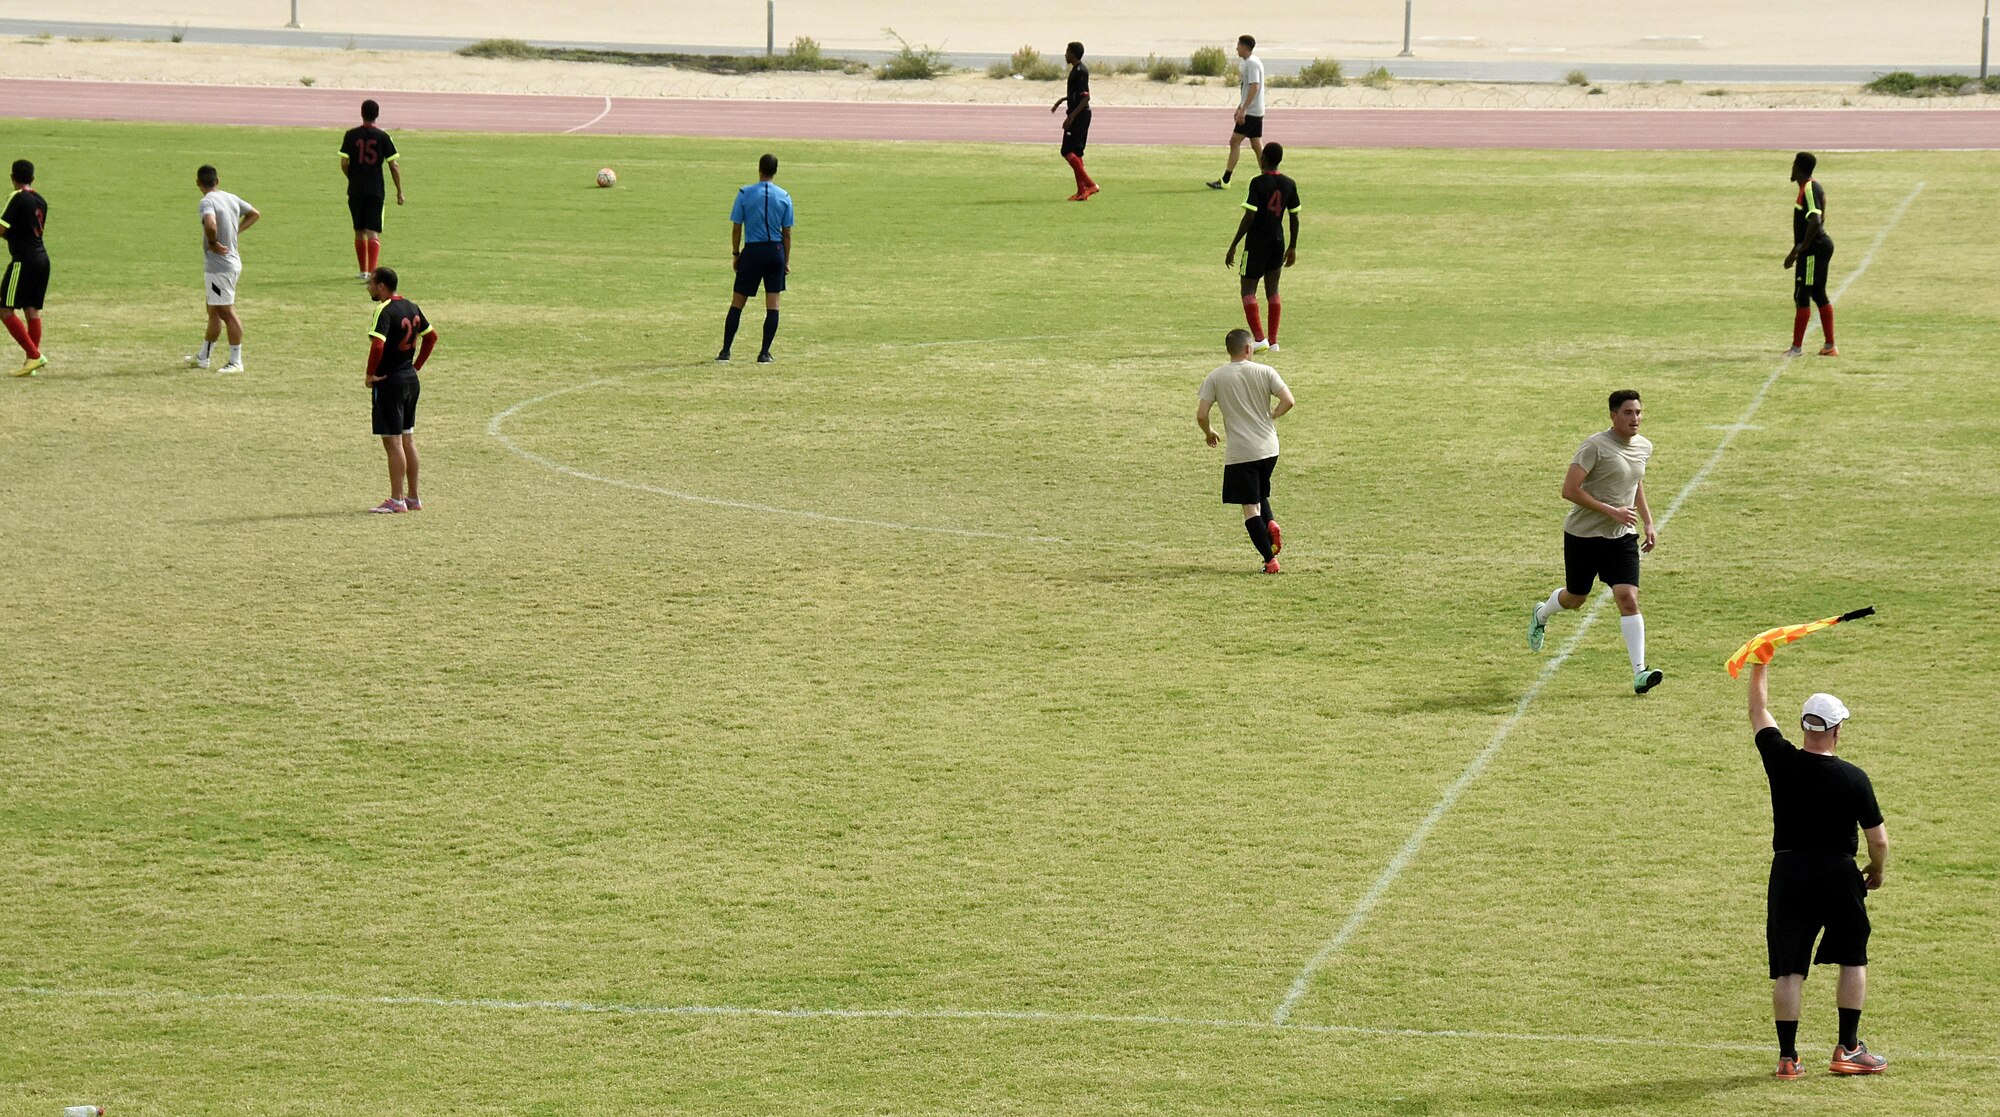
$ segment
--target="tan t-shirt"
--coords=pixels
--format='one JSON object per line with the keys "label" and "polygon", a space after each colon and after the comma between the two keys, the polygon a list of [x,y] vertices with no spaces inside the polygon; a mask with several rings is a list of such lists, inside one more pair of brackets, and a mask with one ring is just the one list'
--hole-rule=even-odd
{"label": "tan t-shirt", "polygon": [[[1631,507],[1634,503],[1654,446],[1646,437],[1635,434],[1628,442],[1619,440],[1609,429],[1593,435],[1582,444],[1571,462],[1586,471],[1581,487],[1585,493],[1612,507]],[[1567,534],[1583,537],[1616,538],[1636,532],[1637,528],[1620,523],[1596,511],[1574,504],[1563,526]]]}
{"label": "tan t-shirt", "polygon": [[1198,400],[1216,405],[1222,413],[1225,437],[1225,464],[1257,461],[1278,456],[1280,449],[1274,422],[1271,418],[1271,399],[1288,388],[1273,367],[1246,360],[1224,364],[1212,371],[1201,386]]}

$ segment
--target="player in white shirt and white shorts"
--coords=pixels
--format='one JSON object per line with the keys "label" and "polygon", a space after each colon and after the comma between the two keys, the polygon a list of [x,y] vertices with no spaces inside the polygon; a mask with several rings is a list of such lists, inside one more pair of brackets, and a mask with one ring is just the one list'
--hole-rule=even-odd
{"label": "player in white shirt and white shorts", "polygon": [[243,327],[235,312],[236,289],[242,266],[238,246],[239,237],[261,217],[260,212],[245,200],[219,188],[219,174],[213,165],[199,167],[196,180],[202,196],[198,211],[203,225],[204,288],[208,317],[204,341],[198,352],[184,358],[190,367],[208,369],[213,346],[226,329],[230,351],[228,362],[217,371],[224,373],[242,372]]}

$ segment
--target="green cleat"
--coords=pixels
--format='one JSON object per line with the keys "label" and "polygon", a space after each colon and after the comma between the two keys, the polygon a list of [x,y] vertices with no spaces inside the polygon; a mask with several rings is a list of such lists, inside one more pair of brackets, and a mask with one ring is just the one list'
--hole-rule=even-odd
{"label": "green cleat", "polygon": [[1540,602],[1531,607],[1530,623],[1528,628],[1527,639],[1528,646],[1531,652],[1540,652],[1544,643],[1546,623],[1539,614]]}
{"label": "green cleat", "polygon": [[1664,674],[1656,669],[1642,668],[1634,673],[1633,684],[1634,693],[1643,695],[1661,683]]}

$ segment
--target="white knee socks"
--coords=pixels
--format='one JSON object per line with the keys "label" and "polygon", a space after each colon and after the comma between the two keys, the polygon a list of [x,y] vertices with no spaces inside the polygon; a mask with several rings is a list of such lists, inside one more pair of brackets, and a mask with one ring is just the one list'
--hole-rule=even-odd
{"label": "white knee socks", "polygon": [[1536,608],[1536,614],[1539,619],[1545,622],[1563,610],[1559,599],[1564,590],[1560,587],[1551,593],[1547,600]]}
{"label": "white knee socks", "polygon": [[1628,651],[1628,655],[1635,675],[1646,666],[1645,635],[1645,625],[1641,613],[1621,617],[1621,628]]}

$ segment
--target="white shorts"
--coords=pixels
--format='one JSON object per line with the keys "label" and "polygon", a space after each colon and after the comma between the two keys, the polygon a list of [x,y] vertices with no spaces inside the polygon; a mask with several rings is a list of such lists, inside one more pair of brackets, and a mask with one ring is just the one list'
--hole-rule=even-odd
{"label": "white shorts", "polygon": [[236,287],[241,271],[240,265],[227,271],[204,271],[206,301],[209,306],[231,306],[236,300]]}

